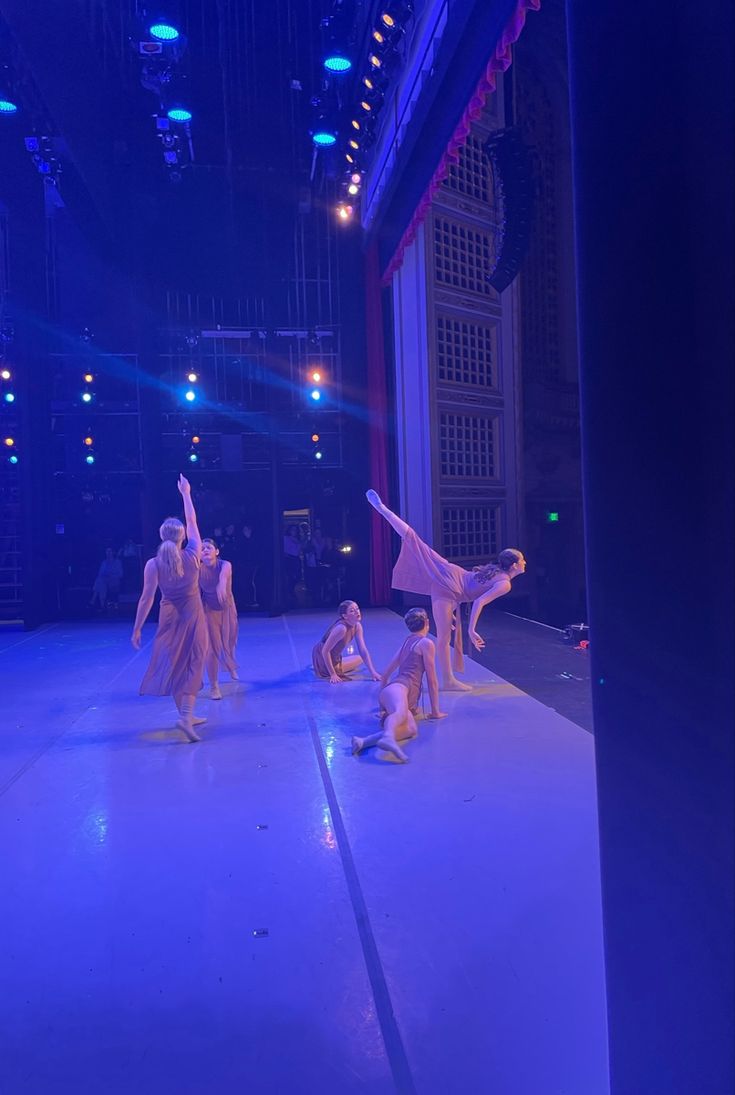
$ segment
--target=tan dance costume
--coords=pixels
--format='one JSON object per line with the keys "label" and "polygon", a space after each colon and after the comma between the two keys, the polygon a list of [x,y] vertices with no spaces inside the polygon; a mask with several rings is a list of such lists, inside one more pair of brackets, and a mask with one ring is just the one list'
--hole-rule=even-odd
{"label": "tan dance costume", "polygon": [[201,590],[205,616],[208,629],[211,653],[215,655],[219,663],[231,676],[237,673],[237,664],[235,656],[238,633],[238,622],[237,611],[233,595],[229,591],[224,606],[217,597],[217,588],[222,571],[223,561],[218,558],[214,566],[201,565],[199,575],[199,583]]}
{"label": "tan dance costume", "polygon": [[345,636],[330,649],[330,655],[336,674],[342,679],[348,679],[347,675],[341,672],[342,655],[345,648],[353,642],[356,631],[356,627],[347,625],[342,619],[338,619],[329,627],[320,641],[312,649],[312,664],[317,677],[329,679],[330,675],[323,653],[325,644],[333,629],[340,624],[345,628]]}

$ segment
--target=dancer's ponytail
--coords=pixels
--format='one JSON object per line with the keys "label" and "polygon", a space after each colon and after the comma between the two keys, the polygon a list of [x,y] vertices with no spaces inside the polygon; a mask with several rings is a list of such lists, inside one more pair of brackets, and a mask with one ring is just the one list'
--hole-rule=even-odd
{"label": "dancer's ponytail", "polygon": [[478,581],[486,584],[492,582],[497,576],[508,572],[512,566],[518,563],[522,558],[522,553],[516,549],[508,548],[503,550],[498,554],[498,563],[489,563],[483,566],[476,566],[473,569]]}
{"label": "dancer's ponytail", "polygon": [[184,572],[182,555],[180,545],[183,541],[185,529],[181,521],[175,518],[167,518],[160,527],[159,534],[162,541],[157,552],[157,559],[162,576],[172,581],[183,576]]}

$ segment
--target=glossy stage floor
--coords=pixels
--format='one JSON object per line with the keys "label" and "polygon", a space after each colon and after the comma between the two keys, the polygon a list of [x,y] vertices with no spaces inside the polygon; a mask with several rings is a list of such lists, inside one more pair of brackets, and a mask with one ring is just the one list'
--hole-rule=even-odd
{"label": "glossy stage floor", "polygon": [[[199,712],[209,716],[201,745],[183,744],[170,701],[136,696],[154,628],[147,626],[141,653],[131,651],[128,622],[53,625],[34,633],[0,635],[4,712],[0,741],[0,819],[3,853],[0,1089],[4,1095],[163,1095],[290,1095],[410,1092],[431,1095],[604,1095],[608,1088],[593,736],[482,666],[469,662],[472,694],[443,696],[447,720],[423,723],[404,767],[373,751],[357,759],[349,754],[350,735],[374,730],[375,685],[365,680],[334,686],[311,678],[310,649],[329,617],[315,614],[240,620],[241,684],[225,682],[223,702],[201,700]],[[366,613],[366,634],[377,665],[383,665],[406,634],[399,616],[378,610]]]}

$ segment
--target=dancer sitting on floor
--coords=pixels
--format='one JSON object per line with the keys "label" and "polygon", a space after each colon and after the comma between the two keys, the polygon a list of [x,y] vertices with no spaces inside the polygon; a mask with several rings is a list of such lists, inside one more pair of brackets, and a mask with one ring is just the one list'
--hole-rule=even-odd
{"label": "dancer sitting on floor", "polygon": [[469,636],[476,649],[481,652],[485,643],[476,630],[480,615],[485,605],[510,592],[512,579],[525,571],[526,563],[522,553],[516,549],[508,548],[499,553],[497,564],[490,563],[469,571],[458,565],[449,562],[428,546],[407,523],[386,507],[374,490],[367,490],[366,497],[371,506],[386,519],[402,539],[401,551],[392,576],[392,588],[431,596],[433,614],[437,630],[437,650],[442,690],[471,691],[471,686],[459,681],[453,671],[450,659],[450,639],[453,626],[455,630],[455,669],[461,673],[464,668],[460,604],[472,602]]}
{"label": "dancer sitting on floor", "polygon": [[[140,649],[142,627],[152,608],[157,587],[161,590],[158,628],[154,640],[150,663],[139,690],[142,695],[173,695],[180,715],[177,725],[191,743],[201,740],[193,727],[207,720],[193,717],[196,694],[202,686],[205,661],[208,649],[208,633],[199,587],[201,540],[188,480],[181,474],[177,484],[183,500],[186,528],[178,518],[166,518],[159,531],[161,542],[156,556],[145,565],[143,590],[139,601],[131,640],[134,647]],[[185,533],[187,541],[186,548],[182,549]]]}
{"label": "dancer sitting on floor", "polygon": [[218,681],[220,665],[225,669],[233,680],[239,680],[235,655],[238,633],[238,622],[237,611],[232,591],[232,564],[219,558],[219,547],[212,538],[205,538],[202,543],[201,563],[199,581],[209,636],[209,649],[206,665],[210,686],[210,699],[220,700],[222,696]]}
{"label": "dancer sitting on floor", "polygon": [[[320,641],[312,649],[312,664],[317,677],[329,679],[330,683],[338,683],[350,679],[349,675],[364,663],[374,682],[380,679],[365,643],[359,606],[353,600],[345,600],[338,606],[339,618],[329,627]],[[343,656],[343,650],[355,641],[360,654]]]}
{"label": "dancer sitting on floor", "polygon": [[[411,633],[382,675],[379,701],[384,720],[382,730],[364,738],[352,737],[352,754],[359,754],[363,749],[376,746],[391,753],[404,763],[408,758],[398,743],[415,738],[418,732],[415,720],[424,673],[426,675],[430,704],[430,719],[441,719],[447,715],[439,709],[439,691],[435,663],[435,649],[433,640],[428,636],[429,620],[427,612],[421,608],[411,608],[403,618]],[[389,677],[397,670],[395,678],[391,682]]]}

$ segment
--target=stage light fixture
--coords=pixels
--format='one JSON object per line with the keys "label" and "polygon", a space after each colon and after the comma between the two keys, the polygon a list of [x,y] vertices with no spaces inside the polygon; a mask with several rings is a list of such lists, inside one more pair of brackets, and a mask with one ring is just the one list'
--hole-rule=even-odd
{"label": "stage light fixture", "polygon": [[0,95],[0,113],[6,115],[11,115],[18,112],[18,107],[16,103],[4,96]]}
{"label": "stage light fixture", "polygon": [[312,433],[311,439],[313,443],[318,443],[320,439],[320,435],[318,433],[314,433],[313,435]]}
{"label": "stage light fixture", "polygon": [[90,403],[92,400],[92,394],[86,391],[82,393],[81,399],[85,403]]}
{"label": "stage light fixture", "polygon": [[368,113],[372,111],[372,106],[370,102],[366,99],[360,100],[360,105],[361,109]]}
{"label": "stage light fixture", "polygon": [[345,156],[346,161],[351,164],[355,164],[355,160],[353,156],[349,153],[348,152]]}
{"label": "stage light fixture", "polygon": [[196,398],[196,393],[190,389],[185,392],[185,399],[189,402],[193,402]]}
{"label": "stage light fixture", "polygon": [[414,5],[412,0],[389,0],[384,5],[380,17],[380,24],[388,31],[393,31],[401,28],[401,25],[406,23],[414,14]]}
{"label": "stage light fixture", "polygon": [[192,438],[192,444],[196,445],[200,443],[200,439],[199,435],[194,435]]}
{"label": "stage light fixture", "polygon": [[321,451],[317,450],[314,455],[316,460],[320,461],[323,457],[323,453]]}
{"label": "stage light fixture", "polygon": [[93,444],[93,439],[92,437],[88,435],[83,440],[84,445],[90,448]]}
{"label": "stage light fixture", "polygon": [[348,146],[354,150],[358,150],[360,146],[358,142],[353,138],[348,141]]}
{"label": "stage light fixture", "polygon": [[12,465],[17,465],[19,461],[19,457],[15,454],[11,454],[9,458],[9,463]]}
{"label": "stage light fixture", "polygon": [[323,64],[325,69],[332,74],[340,74],[348,72],[352,67],[352,63],[350,59],[341,52],[335,51],[325,57]]}
{"label": "stage light fixture", "polygon": [[167,112],[167,117],[172,121],[176,123],[183,124],[190,122],[192,119],[192,113],[186,108],[182,106],[176,106],[171,108]]}
{"label": "stage light fixture", "polygon": [[11,379],[11,374],[9,370],[5,369],[4,368],[0,374],[0,376],[3,380],[7,380]]}
{"label": "stage light fixture", "polygon": [[360,186],[362,181],[362,176],[359,172],[355,172],[351,174],[350,179],[353,184]]}
{"label": "stage light fixture", "polygon": [[6,403],[13,403],[15,400],[15,396],[13,392],[6,392],[3,398]]}
{"label": "stage light fixture", "polygon": [[319,402],[322,397],[321,391],[317,389],[313,389],[310,394],[311,398],[314,402]]}
{"label": "stage light fixture", "polygon": [[339,203],[336,210],[338,218],[343,222],[347,222],[351,220],[354,210],[351,205],[343,203]]}
{"label": "stage light fixture", "polygon": [[351,124],[352,128],[358,131],[361,129],[361,125],[360,121],[356,119],[352,119]]}
{"label": "stage light fixture", "polygon": [[322,378],[321,373],[317,370],[313,370],[310,375],[311,381],[315,384],[321,383]]}
{"label": "stage light fixture", "polygon": [[189,372],[187,378],[190,383],[196,383],[198,379],[198,375],[194,371]]}
{"label": "stage light fixture", "polygon": [[88,453],[85,458],[86,464],[92,466],[95,462],[95,457],[93,453]]}
{"label": "stage light fixture", "polygon": [[375,69],[380,69],[383,63],[380,57],[375,53],[370,53],[368,57],[368,61],[371,66]]}
{"label": "stage light fixture", "polygon": [[334,145],[337,139],[335,131],[319,128],[312,133],[312,139],[314,144],[318,147],[330,147]]}
{"label": "stage light fixture", "polygon": [[348,187],[347,186],[347,191],[350,196],[356,196],[359,192],[359,186],[354,183],[350,183]]}
{"label": "stage light fixture", "polygon": [[178,40],[180,36],[180,32],[173,25],[162,22],[152,24],[149,28],[149,35],[158,41],[165,42],[173,42]]}
{"label": "stage light fixture", "polygon": [[5,437],[4,442],[5,446],[9,447],[13,447],[15,443],[14,439],[11,437]]}
{"label": "stage light fixture", "polygon": [[92,383],[94,379],[93,374],[89,373],[85,373],[83,377],[84,382],[88,384]]}
{"label": "stage light fixture", "polygon": [[195,452],[190,452],[188,456],[189,462],[194,463],[198,462],[199,458],[197,453]]}

